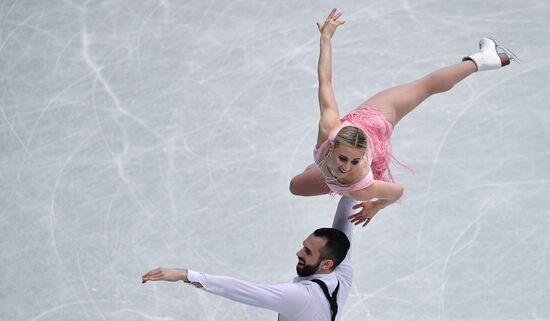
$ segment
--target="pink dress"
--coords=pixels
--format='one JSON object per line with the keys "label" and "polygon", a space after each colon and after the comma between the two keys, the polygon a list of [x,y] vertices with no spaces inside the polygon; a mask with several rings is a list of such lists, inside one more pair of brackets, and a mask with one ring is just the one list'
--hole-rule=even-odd
{"label": "pink dress", "polygon": [[329,143],[333,142],[335,137],[342,127],[353,126],[363,129],[367,137],[368,146],[365,155],[369,169],[362,179],[350,184],[342,184],[333,177],[324,175],[324,181],[331,191],[338,194],[360,190],[369,186],[376,180],[382,180],[390,182],[394,182],[393,176],[388,166],[392,160],[398,163],[392,155],[391,148],[390,139],[393,127],[379,111],[373,109],[367,105],[361,105],[360,107],[349,113],[341,119],[342,125],[331,131],[327,140],[323,142],[319,148],[315,148],[313,153],[315,162],[320,169],[322,173],[328,173],[326,162],[330,156]]}

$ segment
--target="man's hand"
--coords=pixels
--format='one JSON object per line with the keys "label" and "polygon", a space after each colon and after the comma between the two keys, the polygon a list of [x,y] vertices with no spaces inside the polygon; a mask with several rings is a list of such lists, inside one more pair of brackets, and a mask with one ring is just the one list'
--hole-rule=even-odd
{"label": "man's hand", "polygon": [[163,268],[159,267],[148,272],[142,276],[142,283],[149,281],[183,281],[188,283],[189,281],[187,278],[187,269],[177,268],[169,269],[171,268]]}
{"label": "man's hand", "polygon": [[337,12],[335,8],[331,10],[331,11],[324,23],[322,25],[318,22],[316,23],[320,32],[322,37],[327,37],[325,38],[331,39],[335,32],[337,27],[345,23],[344,22],[337,19],[343,14],[341,12]]}

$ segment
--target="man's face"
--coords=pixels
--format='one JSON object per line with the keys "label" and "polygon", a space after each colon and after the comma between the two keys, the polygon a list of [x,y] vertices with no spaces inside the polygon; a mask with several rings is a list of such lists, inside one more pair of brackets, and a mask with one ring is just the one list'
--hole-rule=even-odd
{"label": "man's face", "polygon": [[302,277],[311,275],[317,272],[321,263],[320,256],[320,250],[324,247],[326,243],[326,239],[314,236],[315,235],[311,234],[303,242],[303,246],[296,254],[298,258],[298,262],[296,266],[296,270],[298,275]]}

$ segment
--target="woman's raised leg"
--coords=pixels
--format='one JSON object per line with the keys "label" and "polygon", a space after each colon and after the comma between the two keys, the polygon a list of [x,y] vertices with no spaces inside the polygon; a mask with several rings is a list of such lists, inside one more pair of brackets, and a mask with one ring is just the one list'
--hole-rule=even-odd
{"label": "woman's raised leg", "polygon": [[439,69],[417,80],[391,88],[382,91],[369,98],[365,103],[382,112],[386,119],[395,126],[401,119],[426,99],[432,95],[450,90],[456,84],[477,70],[476,64],[472,61],[469,60]]}

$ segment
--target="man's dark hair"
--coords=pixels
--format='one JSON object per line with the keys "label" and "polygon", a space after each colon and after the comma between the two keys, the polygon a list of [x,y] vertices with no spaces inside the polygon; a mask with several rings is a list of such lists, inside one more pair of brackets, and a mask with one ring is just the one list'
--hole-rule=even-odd
{"label": "man's dark hair", "polygon": [[320,251],[320,260],[329,259],[333,260],[334,264],[334,268],[338,266],[345,258],[350,247],[350,242],[346,234],[337,229],[333,228],[319,228],[313,232],[313,236],[325,238],[327,242],[324,247]]}

